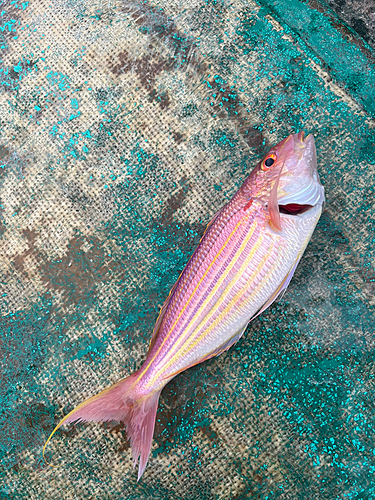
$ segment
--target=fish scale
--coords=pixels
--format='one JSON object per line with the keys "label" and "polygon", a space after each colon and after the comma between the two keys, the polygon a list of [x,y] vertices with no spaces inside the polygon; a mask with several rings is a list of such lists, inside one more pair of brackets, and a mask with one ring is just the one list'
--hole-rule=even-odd
{"label": "fish scale", "polygon": [[[170,367],[172,363],[176,365],[177,370],[172,369],[172,372],[179,370],[183,367],[178,365],[181,353],[178,352],[179,347],[184,343],[189,344],[204,330],[211,312],[216,306],[218,313],[227,305],[228,293],[228,289],[234,291],[233,276],[246,258],[246,246],[243,252],[240,247],[236,252],[236,257],[231,256],[230,261],[232,273],[228,272],[228,266],[224,266],[227,260],[227,254],[223,252],[222,258],[218,264],[219,270],[212,269],[212,276],[207,276],[207,280],[201,284],[189,298],[190,303],[188,308],[185,312],[185,317],[181,316],[180,323],[176,325],[175,339],[170,348],[173,355],[173,361],[171,364],[169,353],[160,352],[161,359],[164,364],[164,368]],[[202,356],[206,356],[211,349],[211,344],[206,342],[205,346],[209,350],[206,352],[202,351]],[[247,231],[243,229],[240,234],[245,240]],[[251,226],[248,230],[250,234],[254,235]],[[252,246],[251,236],[248,243],[248,247]],[[233,244],[228,250],[230,252],[235,245]],[[166,328],[165,335],[170,334]],[[197,358],[197,354],[193,354],[193,358]],[[184,360],[189,364],[189,359]],[[256,226],[255,220],[252,226]],[[219,336],[216,341],[220,342]],[[214,281],[214,285],[212,288],[212,281]],[[212,320],[216,320],[215,315]],[[155,364],[157,363],[157,359],[155,359]],[[222,268],[220,264],[224,264]]]}
{"label": "fish scale", "polygon": [[161,325],[159,336],[162,343],[165,341],[165,337],[169,336],[172,329],[175,333],[172,342],[181,335],[181,331],[185,329],[191,321],[195,314],[197,309],[206,298],[210,288],[219,280],[223,280],[226,275],[225,270],[230,263],[235,264],[233,259],[236,252],[235,244],[246,238],[246,227],[242,224],[235,234],[230,238],[226,235],[231,233],[232,226],[237,221],[233,219],[227,232],[222,231],[213,246],[213,252],[208,252],[206,259],[200,259],[201,255],[206,253],[204,247],[206,241],[202,241],[200,247],[201,251],[196,253],[195,260],[199,261],[199,272],[192,276],[189,272],[191,284],[185,294],[180,294],[180,286],[177,287],[171,300],[171,308],[178,313],[173,315],[166,313],[165,321]]}
{"label": "fish scale", "polygon": [[143,475],[150,452],[160,391],[167,383],[179,373],[227,350],[242,336],[249,322],[271,305],[288,285],[318,221],[324,202],[324,190],[317,175],[315,144],[311,135],[305,139],[303,132],[289,136],[276,146],[259,162],[229,203],[216,214],[208,226],[196,250],[171,291],[159,314],[145,361],[139,370],[111,387],[83,402],[60,422],[47,440],[44,449],[55,432],[62,424],[75,421],[104,421],[115,420],[124,422],[130,439],[135,467],[139,457],[138,480]]}

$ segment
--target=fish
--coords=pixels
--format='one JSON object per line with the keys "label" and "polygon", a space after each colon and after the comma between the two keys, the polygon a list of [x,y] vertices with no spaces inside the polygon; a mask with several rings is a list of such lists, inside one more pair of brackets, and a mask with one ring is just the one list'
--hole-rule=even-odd
{"label": "fish", "polygon": [[218,211],[209,223],[196,249],[167,297],[156,322],[145,360],[139,370],[83,402],[61,420],[50,435],[43,448],[43,458],[46,447],[54,434],[63,424],[82,421],[122,421],[126,426],[126,432],[131,445],[134,469],[139,461],[138,482],[144,473],[151,449],[159,397],[163,388],[180,373],[226,351],[241,338],[250,322],[266,310],[287,288],[325,206],[324,188],[319,179],[314,138],[302,131],[288,136],[276,145],[261,159],[229,202]]}

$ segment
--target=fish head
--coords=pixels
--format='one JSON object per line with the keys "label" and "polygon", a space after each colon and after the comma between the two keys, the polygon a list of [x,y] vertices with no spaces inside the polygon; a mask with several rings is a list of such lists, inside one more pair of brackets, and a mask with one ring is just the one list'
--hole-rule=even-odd
{"label": "fish head", "polygon": [[296,134],[292,134],[272,148],[258,164],[243,185],[252,192],[247,194],[254,199],[259,199],[269,214],[271,227],[279,232],[282,228],[282,217],[301,217],[315,207],[314,213],[317,213],[318,220],[325,204],[324,189],[320,182],[317,167],[316,151],[314,139],[311,134],[306,137],[303,131]]}

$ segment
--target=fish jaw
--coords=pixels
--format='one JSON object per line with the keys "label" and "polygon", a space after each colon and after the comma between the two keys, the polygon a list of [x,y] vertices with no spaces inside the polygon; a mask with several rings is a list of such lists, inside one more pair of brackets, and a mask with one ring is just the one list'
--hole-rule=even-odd
{"label": "fish jaw", "polygon": [[[318,175],[315,143],[312,135],[305,136],[304,131],[297,134],[292,134],[271,149],[267,154],[258,164],[245,181],[241,188],[246,196],[259,200],[268,212],[269,220],[271,228],[276,231],[281,231],[284,216],[298,216],[318,204],[323,208],[325,203],[324,190]],[[265,168],[265,160],[272,157],[273,162],[272,166]]]}
{"label": "fish jaw", "polygon": [[324,191],[324,187],[321,185],[317,169],[317,162],[315,142],[311,134],[304,138],[301,133],[294,136],[294,153],[290,160],[285,164],[279,185],[278,196],[279,205],[285,205],[293,203],[297,203],[301,205],[309,205],[313,206],[318,205],[324,206],[325,200]]}

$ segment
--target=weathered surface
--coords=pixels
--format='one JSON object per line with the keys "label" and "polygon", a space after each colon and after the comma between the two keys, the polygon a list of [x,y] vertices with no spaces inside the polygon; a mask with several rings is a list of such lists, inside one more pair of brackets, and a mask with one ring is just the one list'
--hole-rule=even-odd
{"label": "weathered surface", "polygon": [[[310,499],[374,498],[374,434],[374,172],[374,57],[370,47],[350,30],[323,3],[292,0],[170,1],[33,0],[26,2],[0,1],[0,84],[0,294],[1,298],[0,353],[0,498],[239,499],[251,498]],[[44,465],[40,451],[55,423],[78,403],[140,366],[161,304],[192,252],[212,215],[230,198],[268,147],[289,134],[303,129],[315,134],[321,178],[326,188],[327,208],[284,298],[250,325],[244,338],[226,354],[181,374],[163,391],[151,457],[142,481],[137,484],[122,424],[78,426],[58,433],[47,453],[52,462],[64,464],[55,470]]]}
{"label": "weathered surface", "polygon": [[[373,1],[361,0],[327,0],[328,5],[337,15],[341,19],[368,43],[375,49],[375,5]],[[320,4],[326,12],[326,7],[324,3]]]}

